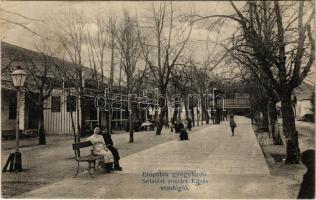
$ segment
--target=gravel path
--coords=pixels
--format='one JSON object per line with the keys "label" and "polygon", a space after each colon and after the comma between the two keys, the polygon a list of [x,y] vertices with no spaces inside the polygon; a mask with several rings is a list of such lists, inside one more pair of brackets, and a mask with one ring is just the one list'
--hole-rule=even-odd
{"label": "gravel path", "polygon": [[177,137],[170,141],[163,143],[133,154],[123,158],[121,162],[125,167],[125,171],[105,174],[97,170],[97,174],[94,178],[90,178],[87,173],[81,173],[78,178],[68,178],[33,191],[25,193],[15,198],[122,198],[161,198],[165,199],[176,198],[190,198],[194,199],[209,198],[224,198],[228,199],[235,198],[247,198],[251,199],[264,198],[288,198],[286,188],[287,184],[277,177],[271,176],[262,152],[255,135],[250,124],[250,120],[244,117],[236,117],[237,127],[236,132],[234,137],[231,136],[228,122],[223,122],[219,125],[208,125],[189,135],[190,140],[184,141],[179,141]]}
{"label": "gravel path", "polygon": [[[37,145],[39,139],[35,138],[24,139],[20,141],[23,164],[24,171],[19,173],[2,173],[2,197],[6,198],[15,196],[44,186],[73,176],[76,169],[76,164],[73,158],[75,153],[72,151],[73,136],[47,136],[47,145]],[[176,139],[177,135],[172,135],[168,129],[164,129],[161,136],[156,136],[154,131],[136,132],[134,136],[135,143],[128,143],[129,135],[127,132],[112,135],[115,146],[119,148],[119,153],[122,158],[135,153],[166,142]],[[1,155],[2,167],[3,167],[10,153],[14,151],[15,140],[2,140],[1,147],[2,150]],[[194,128],[192,133],[203,127],[201,126]],[[81,138],[84,140],[87,138]]]}

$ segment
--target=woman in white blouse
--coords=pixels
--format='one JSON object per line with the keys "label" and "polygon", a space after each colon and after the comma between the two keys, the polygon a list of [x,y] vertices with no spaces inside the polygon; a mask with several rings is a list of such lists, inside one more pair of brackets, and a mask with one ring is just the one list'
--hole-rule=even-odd
{"label": "woman in white blouse", "polygon": [[113,163],[114,161],[112,153],[107,149],[102,135],[99,135],[100,129],[101,128],[97,127],[94,130],[93,136],[92,134],[87,140],[88,141],[90,141],[93,145],[93,154],[96,155],[103,155],[103,158],[101,163],[100,163],[103,168],[105,168],[105,164],[103,163]]}

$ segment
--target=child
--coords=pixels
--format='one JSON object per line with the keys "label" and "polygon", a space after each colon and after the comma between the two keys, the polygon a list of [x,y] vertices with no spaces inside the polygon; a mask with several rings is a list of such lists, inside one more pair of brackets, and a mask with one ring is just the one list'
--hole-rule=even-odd
{"label": "child", "polygon": [[232,115],[230,115],[230,125],[232,133],[232,136],[234,136],[234,130],[236,126],[237,128],[236,122],[234,120],[234,116]]}

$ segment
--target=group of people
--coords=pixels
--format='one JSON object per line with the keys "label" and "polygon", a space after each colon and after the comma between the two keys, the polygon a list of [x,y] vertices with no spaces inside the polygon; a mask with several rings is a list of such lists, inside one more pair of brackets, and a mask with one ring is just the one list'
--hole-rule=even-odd
{"label": "group of people", "polygon": [[[103,130],[100,136],[100,127],[95,127],[93,134],[86,140],[89,141],[93,144],[93,151],[92,151],[94,155],[102,155],[103,157],[101,161],[100,162],[101,167],[107,171],[108,172],[109,172],[113,169],[115,170],[122,171],[122,168],[119,163],[120,157],[117,148],[114,147],[111,135],[107,129],[103,129]],[[109,163],[114,163],[114,168],[111,164]]]}
{"label": "group of people", "polygon": [[[179,121],[174,121],[174,122],[169,124],[169,127],[171,130],[172,133],[174,129],[176,133],[181,133],[179,134],[180,140],[188,140],[188,134],[186,130],[186,129],[190,130],[192,129],[192,121],[189,119],[187,119],[186,128],[185,127],[182,121],[178,122]],[[236,129],[237,125],[234,119],[234,115],[232,113],[229,118],[229,123],[231,130],[231,136],[234,136],[235,132],[235,127]]]}
{"label": "group of people", "polygon": [[186,128],[183,122],[182,121],[178,122],[179,121],[174,121],[174,122],[169,124],[169,126],[171,130],[171,132],[173,132],[173,128],[176,133],[180,133],[179,136],[180,140],[189,140],[188,133],[186,130],[186,129],[191,130],[192,128],[192,121],[189,119],[187,119],[186,126]]}
{"label": "group of people", "polygon": [[[113,169],[115,170],[122,171],[122,168],[119,163],[120,158],[118,150],[114,146],[113,141],[111,137],[111,133],[107,129],[103,129],[103,130],[100,135],[100,127],[95,127],[93,134],[86,140],[89,141],[93,144],[93,151],[92,151],[94,155],[102,155],[103,157],[101,161],[100,160],[100,165],[108,172],[109,172]],[[189,140],[188,133],[185,129],[191,130],[192,126],[192,122],[188,119],[187,121],[186,129],[184,125],[181,121],[179,122],[175,121],[174,123],[170,124],[171,131],[172,133],[174,128],[176,133],[180,133],[179,136],[180,140]],[[230,118],[229,123],[231,128],[232,136],[234,136],[234,131],[237,126],[233,115],[230,115]],[[109,163],[114,163],[114,168],[113,166],[109,166]]]}

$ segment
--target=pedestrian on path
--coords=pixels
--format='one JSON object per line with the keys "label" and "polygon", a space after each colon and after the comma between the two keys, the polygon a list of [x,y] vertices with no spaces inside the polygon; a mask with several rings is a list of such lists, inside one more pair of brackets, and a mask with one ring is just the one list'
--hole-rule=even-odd
{"label": "pedestrian on path", "polygon": [[189,117],[187,120],[187,128],[190,132],[192,129],[192,121]]}
{"label": "pedestrian on path", "polygon": [[105,172],[110,172],[112,168],[112,164],[108,164],[111,163],[113,163],[114,160],[112,155],[110,151],[107,149],[103,138],[102,135],[99,135],[100,129],[99,127],[95,127],[93,135],[92,135],[86,140],[89,141],[93,144],[93,151],[92,151],[94,155],[103,155],[102,159],[100,162],[101,167],[105,169],[107,171]]}
{"label": "pedestrian on path", "polygon": [[180,140],[189,140],[188,135],[188,133],[185,128],[182,122],[180,122],[179,125],[180,129],[181,127],[180,132],[180,136],[179,134]]}
{"label": "pedestrian on path", "polygon": [[170,121],[169,126],[171,133],[173,133],[173,130],[174,126]]}
{"label": "pedestrian on path", "polygon": [[184,128],[180,130],[180,136],[179,134],[180,140],[189,140],[188,135],[188,133]]}
{"label": "pedestrian on path", "polygon": [[235,121],[234,120],[234,116],[232,115],[230,115],[230,125],[232,133],[232,136],[234,136],[234,130],[237,126]]}
{"label": "pedestrian on path", "polygon": [[114,158],[114,169],[120,171],[122,171],[122,168],[119,163],[120,158],[118,150],[113,145],[113,141],[111,137],[111,135],[108,130],[109,129],[105,129],[102,131],[102,135],[107,148],[108,149],[110,150]]}
{"label": "pedestrian on path", "polygon": [[314,199],[315,197],[315,151],[312,149],[310,149],[303,152],[301,158],[302,162],[307,168],[307,172],[304,174],[299,193],[297,197],[299,199]]}

